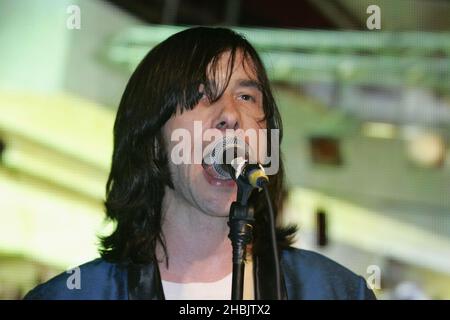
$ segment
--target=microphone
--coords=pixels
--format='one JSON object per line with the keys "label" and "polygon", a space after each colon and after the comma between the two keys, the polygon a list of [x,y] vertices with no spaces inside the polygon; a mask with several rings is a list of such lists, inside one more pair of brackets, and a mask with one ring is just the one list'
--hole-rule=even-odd
{"label": "microphone", "polygon": [[270,181],[269,180],[261,164],[249,162],[249,146],[242,140],[235,136],[225,136],[215,144],[204,159],[205,163],[211,166],[215,173],[223,179],[232,179],[236,181],[239,180],[255,188],[261,188]]}
{"label": "microphone", "polygon": [[203,160],[203,165],[209,165],[215,173],[215,174],[223,179],[234,179],[237,184],[237,200],[231,204],[228,224],[230,227],[229,237],[232,243],[233,251],[233,261],[232,300],[242,299],[243,295],[244,263],[244,258],[246,254],[246,245],[251,241],[254,218],[254,209],[252,205],[249,206],[248,201],[253,188],[263,189],[267,203],[269,227],[275,279],[276,299],[281,300],[281,282],[279,258],[276,238],[275,219],[275,212],[272,205],[268,185],[269,180],[261,164],[249,162],[250,157],[247,150],[250,150],[250,146],[236,136],[225,136],[220,140],[214,144],[211,151],[207,153]]}

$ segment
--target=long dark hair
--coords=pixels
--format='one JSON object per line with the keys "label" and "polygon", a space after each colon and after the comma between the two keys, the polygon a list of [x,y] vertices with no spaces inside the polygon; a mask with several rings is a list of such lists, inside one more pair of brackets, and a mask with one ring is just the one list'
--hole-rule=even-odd
{"label": "long dark hair", "polygon": [[[258,80],[262,87],[264,112],[268,130],[279,129],[282,137],[282,124],[280,115],[271,91],[268,79],[263,65],[256,51],[245,38],[229,29],[223,28],[195,27],[175,34],[152,49],[141,62],[132,75],[126,87],[119,106],[114,126],[114,146],[111,169],[106,186],[106,198],[105,205],[107,217],[117,224],[111,235],[101,238],[100,256],[109,261],[116,262],[130,261],[134,263],[147,263],[155,260],[155,249],[158,242],[165,248],[161,227],[162,222],[161,209],[165,186],[173,188],[168,167],[168,157],[164,145],[161,129],[166,122],[180,107],[182,111],[193,109],[200,99],[199,84],[205,85],[205,92],[211,102],[217,101],[223,93],[227,84],[219,88],[213,81],[208,81],[208,74],[214,76],[220,56],[225,52],[230,52],[228,80],[231,74],[237,53],[242,52],[245,61],[250,61]],[[267,226],[263,193],[254,192],[250,201],[255,206],[254,251],[264,250]],[[279,212],[285,193],[283,164],[280,156],[280,170],[276,175],[271,177],[269,187],[274,208]],[[278,230],[278,238],[280,246],[289,246],[296,228],[290,227]]]}

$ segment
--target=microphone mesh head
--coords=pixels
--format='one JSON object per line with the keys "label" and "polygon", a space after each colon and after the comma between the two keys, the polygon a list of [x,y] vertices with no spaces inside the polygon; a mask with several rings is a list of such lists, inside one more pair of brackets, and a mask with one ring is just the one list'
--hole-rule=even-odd
{"label": "microphone mesh head", "polygon": [[223,164],[227,164],[231,165],[233,160],[241,156],[244,159],[248,159],[248,147],[246,143],[241,139],[235,136],[226,135],[221,139],[214,144],[211,151],[207,155],[204,160],[206,164],[212,165],[217,173],[223,177],[228,179],[232,178],[230,174]]}

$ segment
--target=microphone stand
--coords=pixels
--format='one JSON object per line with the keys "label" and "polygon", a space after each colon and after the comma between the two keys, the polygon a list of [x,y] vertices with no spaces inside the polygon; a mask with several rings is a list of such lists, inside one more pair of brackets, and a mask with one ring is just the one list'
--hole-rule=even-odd
{"label": "microphone stand", "polygon": [[237,200],[231,204],[228,224],[230,228],[230,232],[228,236],[232,243],[232,258],[233,264],[232,285],[231,300],[242,300],[243,298],[244,273],[246,250],[247,246],[252,240],[252,232],[254,220],[254,208],[248,205],[248,200],[251,194],[253,187],[244,182],[240,176],[236,181],[238,189],[237,190]]}

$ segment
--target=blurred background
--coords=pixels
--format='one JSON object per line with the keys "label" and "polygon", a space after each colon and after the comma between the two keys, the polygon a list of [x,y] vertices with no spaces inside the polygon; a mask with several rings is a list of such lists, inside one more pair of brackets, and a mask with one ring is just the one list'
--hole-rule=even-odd
{"label": "blurred background", "polygon": [[339,0],[335,1],[253,0],[202,1],[158,0],[20,0],[0,0],[0,299],[21,298],[29,289],[63,271],[97,257],[97,236],[112,231],[112,226],[105,223],[102,203],[112,150],[112,128],[119,100],[132,71],[149,49],[172,34],[192,25],[230,26],[244,34],[260,53],[268,70],[285,125],[283,149],[290,190],[284,208],[286,221],[300,225],[296,246],[321,252],[366,278],[380,299],[450,299],[450,4],[447,0]]}

